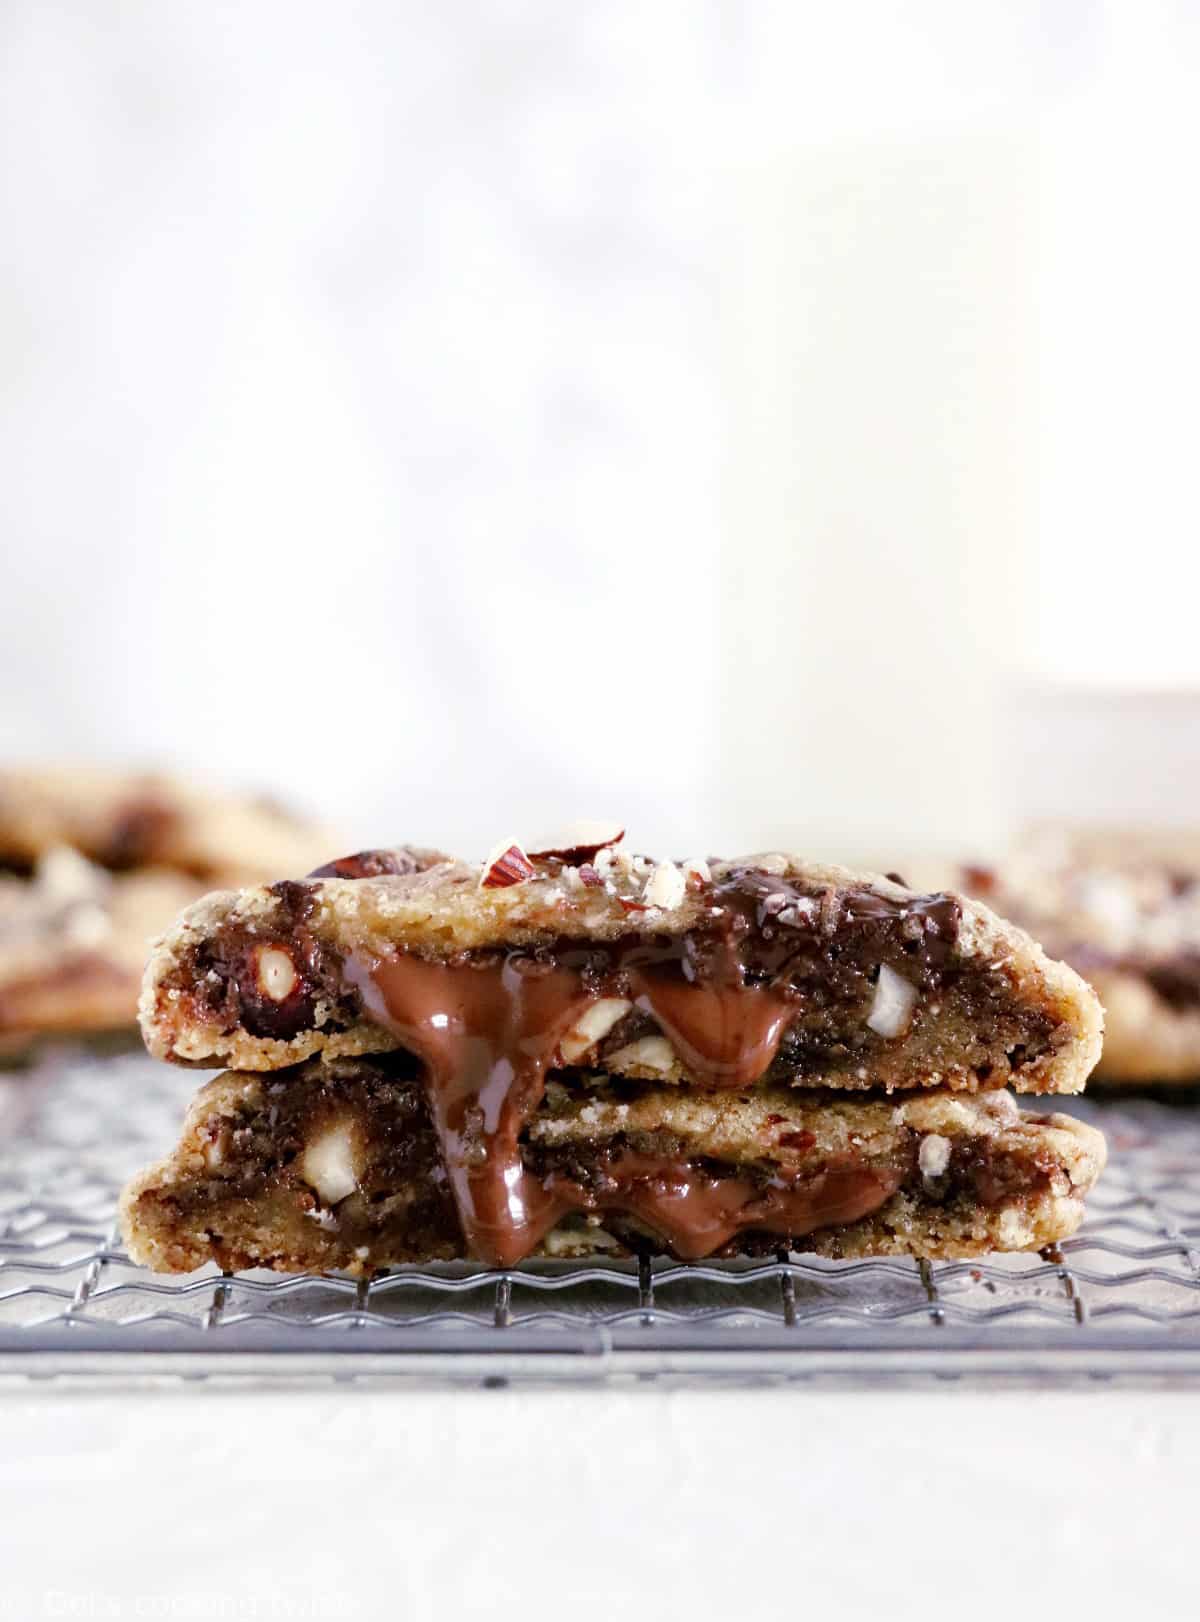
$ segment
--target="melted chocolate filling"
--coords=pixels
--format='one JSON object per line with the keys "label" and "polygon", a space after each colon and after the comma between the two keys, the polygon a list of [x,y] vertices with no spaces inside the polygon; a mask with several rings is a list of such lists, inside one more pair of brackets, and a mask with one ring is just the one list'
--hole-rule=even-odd
{"label": "melted chocolate filling", "polygon": [[809,895],[787,880],[746,868],[710,888],[707,924],[676,936],[629,936],[615,942],[479,954],[455,961],[428,961],[403,952],[381,959],[351,955],[342,969],[369,1016],[424,1061],[431,1114],[470,1254],[498,1265],[514,1265],[570,1210],[618,1209],[638,1216],[682,1256],[707,1255],[745,1227],[793,1234],[862,1217],[884,1204],[900,1180],[856,1166],[825,1172],[815,1185],[780,1178],[765,1190],[738,1176],[707,1177],[686,1164],[630,1158],[613,1171],[609,1190],[585,1189],[569,1179],[536,1176],[524,1165],[519,1138],[543,1096],[546,1073],[565,1034],[596,996],[626,996],[659,1024],[702,1086],[738,1088],[752,1085],[768,1070],[802,995],[840,999],[856,993],[881,961],[898,959],[923,987],[935,985],[950,963],[960,917],[957,899],[942,894],[896,902],[866,890]]}
{"label": "melted chocolate filling", "polygon": [[[193,1155],[186,1179],[171,1179],[145,1198],[161,1207],[166,1223],[202,1236],[222,1266],[290,1265],[333,1267],[463,1255],[462,1227],[445,1178],[419,1061],[399,1051],[376,1060],[336,1059],[277,1074],[264,1084],[262,1098],[233,1117],[223,1110],[201,1128],[201,1141],[220,1146],[214,1166],[198,1172]],[[1021,1201],[1062,1183],[1065,1170],[1037,1115],[1014,1121],[1001,1142],[986,1132],[955,1135],[945,1173],[932,1181],[918,1169],[919,1133],[910,1129],[869,1154],[823,1153],[799,1164],[775,1153],[773,1145],[807,1155],[817,1135],[801,1128],[772,1137],[785,1116],[766,1117],[762,1159],[737,1163],[705,1155],[671,1129],[589,1136],[578,1098],[570,1108],[575,1130],[548,1138],[535,1129],[520,1143],[523,1169],[565,1213],[603,1217],[603,1226],[633,1252],[666,1249],[684,1257],[772,1253],[783,1238],[796,1250],[808,1249],[807,1236],[865,1221],[893,1191],[904,1188],[921,1207],[952,1213]],[[357,1190],[328,1206],[306,1181],[299,1159],[315,1135],[337,1124],[349,1125],[365,1149]],[[641,1084],[628,1081],[607,1086],[606,1095],[636,1097]],[[561,1100],[541,1107],[553,1116]]]}
{"label": "melted chocolate filling", "polygon": [[668,1242],[674,1254],[689,1260],[711,1255],[748,1229],[797,1238],[825,1227],[851,1223],[876,1211],[901,1185],[903,1178],[899,1169],[853,1165],[831,1167],[812,1176],[776,1174],[763,1187],[757,1179],[727,1167],[708,1168],[694,1161],[629,1153],[614,1160],[588,1187],[550,1173],[542,1182],[557,1221],[569,1211],[609,1211],[632,1216]]}

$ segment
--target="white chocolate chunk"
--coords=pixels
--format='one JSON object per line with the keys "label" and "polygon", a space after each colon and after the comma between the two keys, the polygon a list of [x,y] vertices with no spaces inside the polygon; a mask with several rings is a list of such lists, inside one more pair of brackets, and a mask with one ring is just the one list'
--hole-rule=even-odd
{"label": "white chocolate chunk", "polygon": [[316,1192],[325,1204],[335,1204],[356,1190],[358,1185],[356,1147],[350,1123],[340,1122],[331,1126],[307,1145],[299,1160],[300,1175]]}
{"label": "white chocolate chunk", "polygon": [[908,1029],[918,994],[916,987],[886,965],[881,965],[872,1008],[867,1020],[868,1027],[885,1038],[894,1038]]}
{"label": "white chocolate chunk", "polygon": [[295,988],[297,977],[293,962],[287,951],[279,947],[263,947],[258,950],[256,965],[256,976],[259,989],[264,995],[277,1002],[285,1000]]}
{"label": "white chocolate chunk", "polygon": [[608,1034],[624,1015],[632,1009],[630,1000],[618,998],[602,998],[590,1004],[560,1042],[560,1052],[564,1062],[573,1063]]}
{"label": "white chocolate chunk", "polygon": [[625,1046],[606,1060],[607,1067],[615,1071],[635,1067],[643,1068],[668,1075],[674,1066],[675,1056],[669,1040],[661,1036],[647,1036]]}

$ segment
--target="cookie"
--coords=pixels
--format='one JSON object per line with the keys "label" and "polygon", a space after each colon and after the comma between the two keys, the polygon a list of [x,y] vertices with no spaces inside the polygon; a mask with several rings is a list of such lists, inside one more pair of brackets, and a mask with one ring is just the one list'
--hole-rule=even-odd
{"label": "cookie", "polygon": [[1200,836],[1184,831],[1043,826],[1028,832],[1001,862],[962,868],[959,883],[1017,920],[1090,981],[1106,1010],[1106,1035],[1096,1078],[1121,1083],[1200,1083]]}
{"label": "cookie", "polygon": [[[663,1253],[686,1259],[796,1251],[835,1257],[898,1255],[937,1258],[1041,1247],[1073,1234],[1106,1155],[1101,1133],[1070,1116],[1024,1114],[1004,1090],[966,1096],[936,1091],[894,1098],[761,1086],[744,1093],[657,1086],[588,1073],[551,1081],[525,1124],[511,1197],[523,1200],[520,1254],[565,1257]],[[363,1276],[392,1265],[481,1255],[463,1227],[419,1068],[406,1054],[382,1057],[318,1059],[279,1073],[226,1073],[201,1088],[188,1113],[180,1143],[163,1161],[138,1175],[121,1196],[122,1228],[132,1258],[160,1272],[187,1272],[211,1261],[228,1270],[264,1266],[290,1272],[342,1269]]]}
{"label": "cookie", "polygon": [[167,871],[113,874],[89,862],[67,846],[44,852],[31,877],[0,876],[0,1054],[20,1052],[37,1037],[98,1033],[132,1026],[149,942],[166,921],[197,896],[198,881]]}
{"label": "cookie", "polygon": [[[209,896],[185,912],[151,956],[140,1010],[150,1052],[183,1063],[229,1062],[240,1072],[287,1070],[289,1080],[322,1087],[336,1064],[391,1053],[416,1061],[437,1155],[426,1175],[452,1204],[462,1251],[484,1262],[511,1266],[541,1245],[561,1214],[593,1207],[561,1201],[563,1171],[529,1164],[549,1099],[563,1095],[585,1126],[597,1123],[600,1103],[628,1087],[669,1108],[672,1131],[705,1106],[738,1116],[796,1096],[859,1098],[886,1113],[888,1094],[923,1089],[983,1120],[1007,1082],[1026,1092],[1079,1091],[1100,1050],[1100,1008],[1085,982],[987,909],[948,891],[916,892],[891,879],[772,854],[733,861],[655,862],[623,851],[618,830],[605,844],[564,841],[530,850],[505,840],[478,866],[404,848],[349,857],[307,878]],[[811,1221],[801,1193],[748,1191],[723,1172],[707,1193],[683,1196],[687,1210],[746,1211],[713,1249],[760,1230],[799,1240],[821,1229],[860,1245],[994,1242],[991,1217],[898,1240],[879,1229],[881,1207],[895,1196],[906,1213],[916,1195],[909,1177],[860,1210],[853,1198]],[[640,1216],[679,1255],[694,1241],[668,1223],[674,1197],[658,1186],[696,1183],[695,1148],[645,1174],[623,1161],[614,1198],[618,1217]],[[278,1254],[309,1266],[293,1236]],[[363,1127],[368,1150],[383,1127]],[[317,1056],[326,1069],[294,1070]],[[416,1250],[432,1245],[423,1228]]]}
{"label": "cookie", "polygon": [[547,1065],[592,1066],[637,1079],[708,1087],[767,1082],[853,1089],[940,1086],[969,1091],[1011,1084],[1020,1092],[1079,1091],[1099,1052],[1101,1015],[1084,981],[984,906],[947,892],[920,894],[885,878],[775,855],[709,863],[656,863],[607,847],[582,862],[524,853],[508,872],[502,855],[481,866],[406,853],[418,870],[363,878],[323,876],[209,896],[186,911],[151,955],[141,1002],[142,1030],[151,1053],[177,1062],[272,1069],[314,1056],[390,1051],[405,1046],[437,998],[504,1001],[515,987],[544,1006]]}
{"label": "cookie", "polygon": [[149,867],[174,869],[212,883],[238,883],[305,874],[338,846],[327,831],[263,798],[221,793],[167,774],[130,772],[98,767],[0,769],[0,866],[27,872],[47,850],[66,844],[101,866],[117,872]]}

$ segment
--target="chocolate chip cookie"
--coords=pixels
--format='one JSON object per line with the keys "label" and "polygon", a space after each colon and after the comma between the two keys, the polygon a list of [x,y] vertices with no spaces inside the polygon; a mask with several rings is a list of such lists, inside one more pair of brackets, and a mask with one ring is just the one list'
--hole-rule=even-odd
{"label": "chocolate chip cookie", "polygon": [[[654,861],[626,851],[618,831],[602,843],[578,835],[533,847],[502,840],[481,865],[402,847],[328,863],[309,877],[205,897],[164,936],[148,966],[140,1013],[149,1050],[174,1062],[235,1065],[211,1099],[249,1099],[248,1152],[236,1162],[255,1239],[240,1250],[306,1267],[316,1251],[298,1244],[292,1216],[298,1184],[269,1170],[309,1155],[360,1187],[360,1167],[394,1163],[400,1209],[419,1186],[451,1225],[450,1252],[509,1266],[545,1246],[564,1220],[599,1218],[608,1236],[690,1257],[786,1240],[841,1253],[969,1254],[972,1245],[1035,1243],[1073,1226],[1100,1154],[1093,1141],[1075,1182],[1046,1148],[1074,1128],[1020,1117],[1004,1086],[1031,1093],[1079,1091],[1100,1052],[1101,1009],[1085,981],[983,905],[949,891],[916,892],[893,879],[771,854],[732,860]],[[824,1143],[856,1105],[874,1137],[925,1107],[968,1134],[946,1148],[891,1138],[885,1164],[855,1150],[794,1166],[787,1152]],[[391,1128],[362,1101],[393,1084],[406,1092],[387,1095],[411,1125],[423,1100],[418,1173],[390,1154]],[[346,1130],[331,1138],[309,1113],[282,1140],[271,1135],[284,1107],[322,1098],[336,1085],[347,1096]],[[199,1239],[139,1241],[140,1205],[131,1195],[130,1236],[146,1256],[198,1255]],[[995,1123],[1019,1132],[1051,1182],[1038,1181],[1023,1150],[993,1156]],[[195,1120],[171,1170],[157,1169],[143,1191],[195,1168]],[[951,1212],[930,1210],[925,1181],[953,1169]],[[350,1224],[370,1263],[403,1249],[398,1231],[377,1242]],[[666,1136],[625,1138],[613,1123],[654,1116]],[[423,1206],[410,1232],[413,1252],[437,1254]],[[738,1152],[716,1153],[720,1124],[745,1130]]]}

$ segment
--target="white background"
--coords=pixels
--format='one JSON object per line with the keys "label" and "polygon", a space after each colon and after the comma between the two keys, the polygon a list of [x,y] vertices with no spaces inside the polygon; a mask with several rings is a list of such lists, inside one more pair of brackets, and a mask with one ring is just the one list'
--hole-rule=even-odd
{"label": "white background", "polygon": [[[1093,750],[1048,788],[1038,761],[1063,758],[1063,739],[1010,730],[1015,696],[1065,686],[1105,716],[1109,693],[1198,688],[1195,436],[1200,228],[1194,203],[1200,11],[1172,0],[998,4],[592,3],[209,4],[9,0],[0,17],[0,499],[3,503],[0,755],[162,760],[273,788],[336,817],[352,841],[416,837],[479,853],[503,833],[534,833],[571,815],[615,813],[650,850],[728,850],[784,841],[844,852],[984,843],[1031,809],[1125,808],[1129,773]],[[1197,742],[1192,703],[1171,735],[1173,766],[1141,793],[1170,815]]]}

